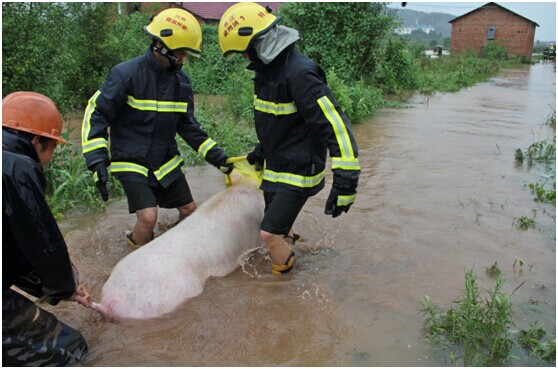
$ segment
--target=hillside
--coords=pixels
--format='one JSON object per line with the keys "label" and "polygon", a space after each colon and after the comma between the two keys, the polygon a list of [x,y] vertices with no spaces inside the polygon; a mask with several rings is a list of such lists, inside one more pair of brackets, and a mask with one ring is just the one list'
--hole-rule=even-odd
{"label": "hillside", "polygon": [[398,9],[397,14],[404,27],[407,27],[415,25],[428,25],[433,26],[436,32],[441,33],[445,37],[450,37],[451,33],[451,25],[449,21],[457,17],[454,15],[443,13],[429,13],[405,9]]}

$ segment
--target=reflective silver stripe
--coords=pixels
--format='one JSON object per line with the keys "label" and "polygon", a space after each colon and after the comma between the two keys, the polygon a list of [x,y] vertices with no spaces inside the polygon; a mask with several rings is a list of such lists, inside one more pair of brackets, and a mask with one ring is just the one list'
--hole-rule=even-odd
{"label": "reflective silver stripe", "polygon": [[356,170],[360,170],[360,166],[359,163],[358,158],[345,158],[333,157],[332,160],[332,169]]}
{"label": "reflective silver stripe", "polygon": [[94,140],[85,141],[82,145],[82,150],[83,154],[84,154],[97,149],[106,148],[108,151],[108,142],[106,139],[102,138],[92,139]]}
{"label": "reflective silver stripe", "polygon": [[127,104],[133,108],[138,110],[145,111],[168,112],[186,113],[187,109],[188,103],[184,102],[162,101],[152,100],[143,100],[137,99],[132,96],[128,95]]}
{"label": "reflective silver stripe", "polygon": [[258,99],[256,95],[254,95],[254,106],[255,110],[274,115],[286,115],[293,114],[297,112],[297,108],[294,102],[284,103],[276,103]]}
{"label": "reflective silver stripe", "polygon": [[96,108],[96,100],[101,93],[102,92],[98,90],[89,100],[87,105],[82,123],[81,140],[82,138],[82,149],[84,154],[93,150],[101,148],[108,148],[108,143],[105,139],[101,138],[89,140],[89,136],[91,129],[91,117]]}
{"label": "reflective silver stripe", "polygon": [[172,159],[168,162],[161,166],[158,170],[154,172],[155,177],[160,181],[162,179],[173,170],[183,162],[183,158],[177,155]]}
{"label": "reflective silver stripe", "polygon": [[337,111],[332,103],[327,96],[323,96],[322,98],[318,99],[318,103],[320,106],[324,114],[332,126],[340,149],[342,159],[350,158],[354,158],[354,154],[351,142],[344,122]]}
{"label": "reflective silver stripe", "polygon": [[337,199],[337,206],[344,206],[348,205],[353,204],[356,198],[356,194],[352,194],[354,195],[339,195]]}
{"label": "reflective silver stripe", "polygon": [[198,153],[204,157],[204,159],[210,149],[217,144],[216,143],[216,142],[209,138],[201,144],[198,149]]}
{"label": "reflective silver stripe", "polygon": [[280,172],[275,172],[270,170],[266,168],[263,174],[263,180],[271,182],[278,182],[283,183],[302,188],[309,188],[317,186],[321,182],[325,176],[325,170],[314,176],[308,177],[300,175],[290,173]]}
{"label": "reflective silver stripe", "polygon": [[145,176],[146,178],[148,175],[148,168],[145,167],[134,163],[128,162],[112,162],[110,167],[109,168],[109,169],[111,173],[127,172],[133,172],[141,174]]}

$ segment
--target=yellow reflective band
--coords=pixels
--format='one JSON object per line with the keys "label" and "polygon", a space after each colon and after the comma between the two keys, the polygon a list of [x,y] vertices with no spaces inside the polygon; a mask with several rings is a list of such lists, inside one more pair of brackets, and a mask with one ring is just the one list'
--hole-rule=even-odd
{"label": "yellow reflective band", "polygon": [[111,173],[125,172],[133,172],[141,174],[145,176],[146,178],[148,175],[148,168],[145,167],[134,163],[128,162],[112,162],[110,167],[109,168],[109,169]]}
{"label": "yellow reflective band", "polygon": [[[146,177],[148,176],[148,168],[131,162],[112,162],[110,167],[108,168],[111,173],[118,173],[129,172],[138,173]],[[159,168],[158,170],[154,172],[155,177],[160,180],[183,162],[183,158],[177,155],[172,159]],[[97,180],[96,171],[93,175],[96,182]]]}
{"label": "yellow reflective band", "polygon": [[333,158],[332,159],[332,169],[356,170],[360,170],[360,166],[359,163],[358,158],[341,158],[335,157]]}
{"label": "yellow reflective band", "polygon": [[198,149],[198,153],[204,157],[204,159],[210,149],[217,144],[216,143],[216,142],[209,138],[207,140],[202,143]]}
{"label": "yellow reflective band", "polygon": [[[87,105],[82,123],[82,147],[87,146],[88,142],[89,135],[91,128],[91,124],[90,120],[92,115],[96,108],[96,101],[98,97],[102,92],[98,90],[89,100]],[[91,149],[90,151],[95,149]]]}
{"label": "yellow reflective band", "polygon": [[325,170],[314,176],[308,177],[290,173],[281,173],[272,171],[266,168],[263,174],[263,180],[276,183],[278,182],[283,183],[302,188],[309,188],[317,186],[325,177]]}
{"label": "yellow reflective band", "polygon": [[94,150],[104,148],[108,150],[108,142],[106,139],[102,138],[98,138],[91,140],[87,141],[83,141],[82,146],[82,150],[83,154],[90,152]]}
{"label": "yellow reflective band", "polygon": [[277,103],[266,101],[259,99],[254,94],[254,106],[255,110],[274,115],[286,115],[293,114],[297,112],[297,108],[294,102],[286,103]]}
{"label": "yellow reflective band", "polygon": [[165,176],[168,174],[183,162],[183,158],[177,155],[172,159],[168,162],[161,166],[158,170],[154,172],[155,177],[160,181]]}
{"label": "yellow reflective band", "polygon": [[186,113],[187,109],[188,103],[184,102],[160,101],[154,100],[144,100],[136,99],[132,96],[128,95],[127,104],[133,108],[138,110],[145,111],[167,112]]}
{"label": "yellow reflective band", "polygon": [[354,195],[347,195],[345,196],[339,195],[337,199],[337,206],[346,206],[354,203],[354,202],[356,198],[356,194],[352,194]]}
{"label": "yellow reflective band", "polygon": [[321,108],[324,114],[332,126],[334,130],[339,147],[343,158],[354,158],[354,154],[351,142],[345,126],[344,122],[337,111],[332,103],[327,96],[324,96],[317,101]]}

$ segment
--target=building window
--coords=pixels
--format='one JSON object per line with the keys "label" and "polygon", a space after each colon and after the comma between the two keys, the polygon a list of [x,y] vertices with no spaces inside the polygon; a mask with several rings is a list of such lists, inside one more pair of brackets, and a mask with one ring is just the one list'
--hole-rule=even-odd
{"label": "building window", "polygon": [[495,34],[496,30],[495,27],[488,27],[487,34],[487,40],[495,40]]}

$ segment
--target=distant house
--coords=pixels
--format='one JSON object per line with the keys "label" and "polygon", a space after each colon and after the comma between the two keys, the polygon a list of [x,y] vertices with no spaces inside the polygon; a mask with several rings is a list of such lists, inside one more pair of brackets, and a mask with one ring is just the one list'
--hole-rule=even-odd
{"label": "distant house", "polygon": [[[218,24],[222,16],[228,8],[235,4],[234,2],[175,2],[174,4],[181,7],[194,15],[200,24]],[[269,6],[275,15],[281,4],[277,2],[257,2],[264,7]]]}
{"label": "distant house", "polygon": [[450,52],[454,53],[463,51],[468,48],[478,53],[481,51],[484,46],[491,42],[495,42],[505,47],[510,54],[531,58],[533,50],[535,30],[538,24],[493,2],[490,2],[472,11],[454,19],[448,22],[452,24]]}
{"label": "distant house", "polygon": [[403,27],[399,27],[394,29],[394,33],[401,35],[405,35],[410,34],[414,31],[421,30],[426,33],[429,34],[429,33],[434,31],[434,27],[433,27],[429,25],[413,25],[415,26]]}

